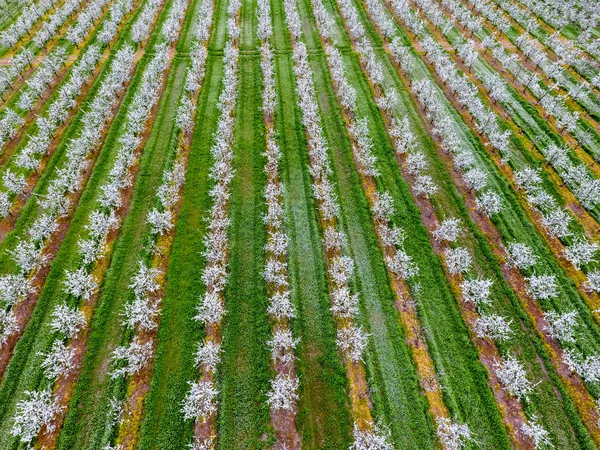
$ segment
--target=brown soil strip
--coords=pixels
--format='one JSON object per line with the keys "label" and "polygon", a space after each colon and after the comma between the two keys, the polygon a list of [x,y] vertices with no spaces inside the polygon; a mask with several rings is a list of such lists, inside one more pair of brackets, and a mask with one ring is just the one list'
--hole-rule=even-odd
{"label": "brown soil strip", "polygon": [[[51,433],[44,426],[38,436],[35,447],[37,449],[49,450],[55,448],[58,437],[68,410],[68,406],[78,380],[87,348],[88,339],[91,333],[91,329],[89,326],[69,342],[69,349],[74,350],[75,354],[71,368],[68,374],[57,378],[54,389],[54,399],[63,409],[55,418],[53,422],[55,428]],[[134,155],[135,162],[129,170],[129,179],[133,180],[130,186],[123,190],[121,196],[122,203],[116,213],[119,222],[119,226],[112,229],[108,235],[106,255],[110,255],[120,232],[120,226],[129,212],[133,195],[135,181],[139,170],[140,158],[148,139],[159,108],[159,100],[153,107],[147,121],[139,143]],[[89,325],[97,303],[101,297],[101,292],[99,288],[81,307]],[[104,257],[94,268],[92,274],[95,280],[102,281],[109,267],[110,258]],[[163,75],[163,83],[158,98],[162,97],[171,67],[170,64]],[[169,53],[170,60],[174,55],[174,50]]]}
{"label": "brown soil strip", "polygon": [[[451,156],[439,150],[439,137],[430,131],[434,125],[425,118],[425,111],[417,105],[417,110],[428,130],[438,144],[438,154],[452,178],[454,185],[465,200],[469,215],[490,242],[490,246],[501,267],[506,280],[517,295],[536,326],[536,330],[549,353],[553,365],[573,400],[583,421],[595,442],[600,444],[600,427],[598,423],[600,417],[594,400],[578,375],[571,373],[562,361],[562,350],[558,342],[549,337],[544,331],[544,319],[541,310],[535,301],[526,293],[526,283],[521,273],[507,264],[508,257],[502,245],[503,241],[501,236],[489,218],[477,211],[475,195],[454,166]],[[395,61],[387,45],[386,50],[390,58],[405,86],[410,86],[410,82]],[[415,36],[410,33],[412,44],[421,55],[425,52],[415,40]],[[468,124],[465,111],[454,105],[458,112],[463,116],[463,120]],[[408,90],[415,105],[420,104],[412,92]],[[439,86],[445,88],[439,79],[434,76]],[[424,60],[433,75],[435,70]],[[471,123],[471,132],[476,133]]]}
{"label": "brown soil strip", "polygon": [[[216,422],[218,412],[214,412],[200,420],[196,420],[194,424],[194,441],[208,444],[208,448],[213,448],[218,438]],[[218,323],[209,323],[206,327],[206,335],[204,339],[205,343],[212,342],[219,345],[222,345],[222,325],[219,321]],[[215,383],[215,372],[209,369],[203,364],[201,368],[200,379]],[[221,304],[227,305],[222,289],[216,294],[218,294]],[[215,292],[215,288],[213,284],[208,284],[206,288],[207,293]],[[239,50],[239,44],[238,39],[230,39],[233,46]],[[224,212],[224,218],[227,218],[227,212],[229,208],[229,203],[226,203],[223,208]],[[234,20],[239,24],[241,13],[241,9]],[[224,257],[226,264],[229,260],[229,252]],[[237,73],[239,77],[239,66]]]}
{"label": "brown soil strip", "polygon": [[[271,423],[273,427],[276,439],[275,450],[285,450],[283,449],[297,450],[301,450],[301,439],[296,426],[297,404],[290,410],[270,408]],[[294,361],[284,364],[280,359],[272,366],[278,375],[286,375],[295,377],[296,373]],[[272,115],[265,113],[264,118],[267,137],[273,137],[275,133]],[[273,318],[273,332],[279,329],[286,330],[290,330],[290,325],[289,320],[282,318],[281,319]],[[276,255],[272,252],[266,251],[265,256],[265,260],[277,258],[281,263],[287,263],[285,255]],[[285,232],[285,225],[279,228],[267,225],[267,236],[275,232],[280,231]],[[268,174],[268,178],[279,186],[280,182],[279,172],[275,174]],[[268,282],[267,287],[269,297],[277,292]],[[286,270],[285,277],[289,279],[289,275]]]}

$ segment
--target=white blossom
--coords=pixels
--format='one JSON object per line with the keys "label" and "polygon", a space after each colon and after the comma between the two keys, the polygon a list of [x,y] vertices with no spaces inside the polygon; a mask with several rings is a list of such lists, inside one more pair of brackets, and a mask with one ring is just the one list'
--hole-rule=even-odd
{"label": "white blossom", "polygon": [[530,247],[525,244],[516,242],[514,243],[509,243],[507,250],[509,254],[509,262],[517,267],[522,270],[528,269],[536,264],[538,257],[533,251]]}
{"label": "white blossom", "polygon": [[453,275],[466,272],[470,269],[471,263],[471,256],[466,248],[461,247],[453,248],[446,249],[445,254],[446,261],[448,268],[449,272]]}
{"label": "white blossom", "polygon": [[87,323],[85,315],[82,311],[76,308],[69,308],[65,303],[57,306],[51,315],[52,319],[49,326],[56,332],[64,334],[66,338],[70,339],[74,337],[85,327]]}
{"label": "white blossom", "polygon": [[208,341],[205,343],[202,342],[198,344],[197,350],[195,356],[195,365],[198,367],[203,366],[210,372],[215,372],[217,366],[220,361],[221,349],[221,345],[212,341]]}
{"label": "white blossom", "polygon": [[29,443],[36,437],[43,426],[50,432],[55,430],[54,418],[60,413],[62,409],[56,401],[52,399],[52,392],[49,390],[41,391],[25,391],[27,398],[19,401],[16,406],[16,412],[13,426],[10,433],[14,436],[19,436],[22,443]]}
{"label": "white blossom", "polygon": [[80,268],[74,271],[66,270],[65,272],[66,278],[63,283],[64,285],[64,291],[68,294],[86,300],[88,300],[94,292],[97,286],[97,283],[91,274],[88,274],[84,268]]}
{"label": "white blossom", "polygon": [[267,402],[274,410],[292,410],[295,406],[295,404],[299,397],[297,391],[299,384],[298,378],[292,375],[286,374],[278,373],[275,378],[271,380],[271,388],[267,394]]}
{"label": "white blossom", "polygon": [[537,417],[533,416],[530,420],[522,424],[521,428],[521,432],[526,436],[532,439],[534,446],[536,450],[546,447],[554,447],[551,442],[549,434],[547,430],[537,423]]}
{"label": "white blossom", "polygon": [[437,241],[455,242],[462,230],[460,226],[460,220],[456,218],[450,218],[444,220],[433,233],[434,236]]}
{"label": "white blossom", "polygon": [[544,299],[549,299],[558,296],[559,292],[556,282],[555,275],[533,275],[525,279],[528,281],[528,292],[535,300]]}
{"label": "white blossom", "polygon": [[113,362],[123,361],[124,365],[113,370],[111,374],[111,378],[117,378],[123,375],[133,375],[143,368],[147,364],[151,357],[153,348],[153,344],[152,340],[142,343],[137,335],[129,345],[117,347],[112,354],[112,358]]}
{"label": "white blossom", "polygon": [[460,424],[455,421],[453,421],[449,418],[441,417],[437,417],[437,428],[436,433],[444,448],[448,450],[462,450],[470,443],[475,442],[470,429],[467,424]]}
{"label": "white blossom", "polygon": [[495,372],[503,386],[510,394],[515,396],[520,399],[524,398],[533,391],[533,385],[527,378],[527,374],[522,364],[514,356],[508,356],[501,361],[494,364]]}
{"label": "white blossom", "polygon": [[558,339],[564,342],[575,343],[575,336],[574,338],[575,329],[578,324],[577,319],[578,313],[574,310],[562,314],[552,311],[545,313],[543,317],[547,320],[547,325],[544,330],[553,338]]}
{"label": "white blossom", "polygon": [[41,366],[44,370],[45,376],[52,380],[56,380],[59,376],[68,374],[73,364],[73,359],[75,355],[75,349],[67,347],[62,340],[55,340],[52,345],[50,351],[44,354],[44,360],[42,361]]}
{"label": "white blossom", "polygon": [[183,402],[182,410],[185,420],[194,419],[198,419],[202,422],[205,422],[207,418],[217,410],[217,396],[219,392],[216,389],[212,381],[208,380],[202,380],[195,382],[189,382],[190,388]]}
{"label": "white blossom", "polygon": [[503,341],[510,339],[514,332],[510,326],[513,320],[508,320],[501,316],[494,314],[483,315],[475,321],[474,330],[478,337],[483,338],[488,337],[494,340]]}

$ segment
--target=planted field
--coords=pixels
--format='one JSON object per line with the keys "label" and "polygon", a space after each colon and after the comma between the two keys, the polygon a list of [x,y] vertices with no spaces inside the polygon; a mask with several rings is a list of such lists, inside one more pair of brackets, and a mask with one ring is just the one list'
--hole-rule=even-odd
{"label": "planted field", "polygon": [[163,450],[174,449],[591,449],[600,447],[600,14],[594,2],[542,0],[0,0],[0,449]]}

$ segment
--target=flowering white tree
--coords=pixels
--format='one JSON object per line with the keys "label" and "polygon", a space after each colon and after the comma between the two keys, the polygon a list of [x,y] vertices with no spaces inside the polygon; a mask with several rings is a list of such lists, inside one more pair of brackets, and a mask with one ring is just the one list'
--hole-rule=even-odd
{"label": "flowering white tree", "polygon": [[460,220],[456,218],[450,218],[444,220],[433,233],[434,236],[437,241],[441,241],[454,242],[458,237],[462,230],[460,224]]}
{"label": "flowering white tree", "polygon": [[510,326],[513,320],[508,320],[501,316],[494,314],[490,314],[488,315],[483,315],[475,321],[474,328],[475,333],[481,338],[488,337],[494,340],[503,341],[510,339],[514,333]]}
{"label": "flowering white tree", "polygon": [[475,304],[476,305],[491,303],[489,297],[491,293],[491,288],[494,282],[490,279],[477,278],[470,280],[464,280],[461,284],[461,288],[463,297],[466,302]]}
{"label": "flowering white tree", "polygon": [[50,390],[45,390],[41,391],[24,391],[28,398],[21,400],[17,403],[14,424],[11,430],[12,436],[19,436],[22,443],[29,443],[36,437],[43,426],[49,431],[54,431],[55,427],[53,420],[56,415],[60,413],[62,409],[53,398]]}
{"label": "flowering white tree", "polygon": [[207,418],[217,410],[217,396],[219,392],[215,387],[212,381],[208,380],[202,380],[195,382],[189,382],[190,389],[186,395],[182,406],[182,410],[185,420],[194,419],[198,419],[202,422],[205,422]]}
{"label": "flowering white tree", "polygon": [[558,296],[559,292],[556,282],[555,275],[533,275],[525,279],[528,281],[528,292],[535,300],[544,299],[549,299]]}
{"label": "flowering white tree", "polygon": [[597,383],[600,379],[600,356],[596,355],[587,356],[585,358],[575,350],[568,349],[564,351],[563,360],[572,372],[576,373],[587,382],[592,383]]}
{"label": "flowering white tree", "polygon": [[94,292],[97,286],[97,283],[91,274],[88,274],[85,268],[81,267],[75,271],[67,270],[65,271],[66,279],[63,283],[64,285],[64,291],[68,294],[86,300],[88,300]]}
{"label": "flowering white tree", "polygon": [[272,339],[267,342],[268,345],[271,349],[271,359],[276,362],[279,361],[286,364],[294,360],[293,351],[298,343],[299,339],[295,339],[289,329],[277,329],[273,334]]}
{"label": "flowering white tree", "polygon": [[271,388],[267,394],[267,402],[274,410],[292,410],[295,406],[295,404],[299,397],[297,391],[299,384],[298,378],[289,374],[278,373],[276,377],[271,380]]}
{"label": "flowering white tree", "polygon": [[204,366],[208,370],[212,372],[216,371],[216,367],[220,361],[221,345],[213,341],[209,341],[205,343],[199,343],[197,349],[195,356],[195,364],[197,367]]}
{"label": "flowering white tree", "polygon": [[338,346],[338,348],[354,362],[361,360],[362,355],[368,344],[368,337],[369,335],[364,332],[361,327],[351,326],[346,327],[338,330],[336,342]]}
{"label": "flowering white tree", "polygon": [[41,365],[47,378],[54,380],[62,375],[66,375],[72,367],[75,350],[66,346],[62,340],[55,340],[49,352],[44,354],[44,359]]}
{"label": "flowering white tree", "polygon": [[460,450],[466,447],[469,443],[473,443],[475,442],[470,429],[467,424],[460,424],[455,421],[453,421],[449,418],[439,417],[437,419],[437,428],[436,433],[444,448],[450,450]]}
{"label": "flowering white tree", "polygon": [[224,305],[217,292],[207,292],[201,299],[201,303],[198,307],[198,314],[193,318],[205,324],[218,323],[225,314],[226,313]]}
{"label": "flowering white tree", "polygon": [[578,314],[577,311],[573,310],[562,314],[552,311],[545,313],[543,317],[547,320],[547,325],[544,330],[553,338],[560,340],[564,342],[575,343],[575,330],[578,324],[577,318]]}
{"label": "flowering white tree", "polygon": [[277,292],[270,297],[270,303],[267,309],[267,312],[278,319],[289,318],[295,317],[295,308],[291,300],[289,290],[284,290],[286,291]]}
{"label": "flowering white tree", "polygon": [[596,242],[590,242],[583,237],[574,240],[572,244],[565,248],[565,255],[566,259],[573,263],[573,264],[579,271],[582,264],[588,264],[595,261],[594,257],[599,247]]}
{"label": "flowering white tree", "polygon": [[593,270],[587,273],[587,279],[584,285],[585,285],[586,289],[587,289],[594,292],[600,292],[600,270],[596,269]]}
{"label": "flowering white tree", "polygon": [[34,292],[34,288],[30,280],[21,275],[8,274],[0,277],[0,300],[4,301],[8,305],[12,305],[26,296]]}
{"label": "flowering white tree", "polygon": [[332,303],[331,310],[335,317],[344,318],[348,318],[352,317],[358,313],[358,294],[352,294],[348,286],[343,286],[332,291],[331,295]]}
{"label": "flowering white tree", "polygon": [[524,423],[521,427],[521,432],[526,436],[532,439],[534,446],[536,450],[544,448],[553,447],[548,431],[539,424],[537,422],[537,417],[533,416],[530,420]]}
{"label": "flowering white tree", "polygon": [[70,308],[65,304],[61,304],[56,307],[52,314],[52,319],[49,326],[56,332],[61,333],[68,339],[75,337],[87,324],[84,312],[76,308]]}
{"label": "flowering white tree", "polygon": [[394,204],[393,199],[388,192],[379,193],[381,192],[376,192],[372,210],[376,220],[386,222],[390,221],[392,216],[394,213]]}
{"label": "flowering white tree", "polygon": [[125,363],[120,367],[116,368],[111,374],[112,378],[117,378],[123,375],[128,375],[130,376],[136,373],[144,367],[150,359],[152,354],[153,344],[152,340],[144,343],[143,344],[137,335],[129,345],[117,347],[112,354],[112,360],[116,363],[122,361]]}
{"label": "flowering white tree", "polygon": [[391,442],[391,438],[389,430],[384,428],[381,424],[370,424],[370,428],[361,430],[355,422],[353,433],[354,441],[349,450],[393,450],[394,448]]}
{"label": "flowering white tree", "polygon": [[476,204],[477,208],[484,212],[489,216],[496,214],[501,210],[502,206],[502,202],[500,196],[494,192],[489,191],[477,197]]}
{"label": "flowering white tree", "polygon": [[507,250],[509,254],[509,262],[515,266],[522,270],[527,269],[535,265],[537,261],[538,257],[533,251],[530,247],[525,244],[514,242],[516,243],[508,243]]}
{"label": "flowering white tree", "polygon": [[333,249],[340,250],[346,241],[346,236],[344,232],[336,230],[333,226],[327,226],[323,232],[323,243],[326,249],[331,250]]}
{"label": "flowering white tree", "polygon": [[460,247],[455,248],[446,249],[445,254],[447,266],[449,271],[453,275],[466,272],[470,269],[471,263],[471,256],[466,248]]}
{"label": "flowering white tree", "polygon": [[569,225],[573,220],[571,215],[565,210],[557,207],[550,212],[542,215],[542,224],[546,227],[550,234],[559,238],[568,237],[572,235],[572,231],[570,230]]}
{"label": "flowering white tree", "polygon": [[2,347],[7,341],[9,337],[19,330],[19,325],[15,316],[12,310],[7,311],[3,309],[0,309],[0,347]]}
{"label": "flowering white tree", "polygon": [[522,364],[514,356],[509,356],[494,364],[495,372],[498,378],[508,392],[520,399],[524,398],[533,391],[534,386],[527,378],[527,374]]}

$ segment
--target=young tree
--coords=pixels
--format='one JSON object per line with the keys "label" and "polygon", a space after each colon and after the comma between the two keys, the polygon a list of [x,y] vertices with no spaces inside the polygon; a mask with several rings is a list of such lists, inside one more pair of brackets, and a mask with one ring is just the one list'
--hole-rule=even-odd
{"label": "young tree", "polygon": [[478,209],[479,209],[489,216],[496,214],[500,211],[502,207],[502,203],[501,199],[499,195],[493,192],[489,191],[480,195],[476,200],[476,205]]}
{"label": "young tree", "polygon": [[271,380],[271,388],[267,394],[267,401],[271,408],[275,410],[285,410],[290,411],[294,409],[296,402],[299,398],[297,391],[299,384],[298,378],[289,374],[278,373],[275,378]]}
{"label": "young tree", "polygon": [[207,341],[206,343],[200,342],[198,345],[197,350],[195,356],[195,366],[199,367],[203,366],[210,372],[215,372],[216,368],[220,361],[221,349],[221,345],[215,342],[211,341]]}
{"label": "young tree", "polygon": [[118,363],[119,361],[123,361],[124,365],[113,370],[111,374],[111,378],[117,378],[123,375],[133,375],[143,368],[151,358],[153,346],[152,340],[142,343],[139,337],[137,335],[129,345],[117,347],[112,354],[112,359],[114,363]]}
{"label": "young tree", "polygon": [[182,406],[182,410],[185,420],[196,419],[203,423],[205,422],[207,418],[217,410],[217,398],[218,392],[211,380],[202,380],[195,382],[188,382],[190,385],[190,389],[186,395]]}
{"label": "young tree", "polygon": [[285,364],[290,363],[294,358],[293,352],[299,340],[293,338],[292,332],[288,329],[277,329],[274,333],[272,339],[266,343],[271,349],[271,359],[275,362],[279,361]]}
{"label": "young tree", "polygon": [[491,293],[491,288],[494,282],[490,279],[475,278],[477,279],[465,280],[461,283],[461,288],[464,300],[469,303],[477,305],[490,303],[489,297]]}
{"label": "young tree", "polygon": [[475,321],[474,330],[478,337],[483,338],[488,337],[494,340],[501,341],[505,341],[511,338],[514,333],[510,326],[513,320],[508,320],[501,316],[494,314],[490,314],[488,315],[483,315]]}
{"label": "young tree", "polygon": [[569,349],[564,351],[563,360],[570,370],[578,374],[585,381],[589,383],[597,383],[600,379],[600,356],[596,355],[589,356],[584,358],[582,355],[575,350]]}
{"label": "young tree", "polygon": [[349,450],[393,450],[394,448],[390,441],[391,439],[389,430],[383,428],[383,426],[379,424],[371,424],[369,428],[361,430],[355,422],[353,434],[354,441]]}
{"label": "young tree", "polygon": [[368,335],[362,329],[362,327],[357,327],[353,325],[338,330],[336,342],[339,348],[351,361],[356,362],[362,359],[362,354],[368,343]]}
{"label": "young tree", "polygon": [[557,284],[556,285],[555,275],[533,275],[524,279],[528,280],[528,292],[535,300],[544,299],[549,299],[558,296],[559,292]]}
{"label": "young tree", "polygon": [[547,320],[547,325],[544,330],[553,338],[560,340],[564,342],[575,343],[575,336],[574,336],[578,323],[577,319],[578,315],[577,311],[573,310],[562,314],[552,311],[545,313],[543,317]]}
{"label": "young tree", "polygon": [[437,229],[432,232],[436,240],[438,241],[455,242],[462,230],[460,226],[460,220],[456,218],[450,218],[444,220]]}
{"label": "young tree", "polygon": [[600,292],[600,272],[597,268],[587,273],[587,279],[585,283],[585,287],[589,290],[595,292]]}
{"label": "young tree", "polygon": [[359,302],[358,294],[352,294],[348,286],[343,286],[334,290],[331,294],[332,303],[331,310],[334,316],[338,318],[350,318],[355,316],[358,312],[358,300]]}
{"label": "young tree", "polygon": [[452,248],[446,249],[445,253],[446,261],[448,269],[452,275],[457,275],[457,274],[466,272],[470,269],[471,263],[471,256],[466,248],[460,247]]}
{"label": "young tree", "polygon": [[60,376],[68,374],[68,373],[72,366],[75,354],[75,350],[66,346],[63,341],[58,339],[53,342],[52,347],[48,353],[44,354],[44,359],[41,366],[44,370],[45,376],[51,380],[55,380]]}
{"label": "young tree", "polygon": [[566,259],[573,263],[573,264],[579,271],[582,264],[588,264],[595,261],[594,257],[599,247],[596,242],[589,242],[584,236],[579,238],[576,238],[572,244],[565,248],[565,255]]}
{"label": "young tree", "polygon": [[15,316],[12,310],[7,311],[4,309],[0,309],[0,349],[7,342],[9,337],[19,330],[19,325]]}
{"label": "young tree", "polygon": [[49,390],[41,391],[24,391],[28,398],[19,401],[16,406],[16,412],[13,426],[10,433],[14,436],[19,436],[22,443],[29,443],[36,438],[43,425],[50,432],[55,430],[54,418],[62,411],[62,407],[52,398],[52,392]]}
{"label": "young tree", "polygon": [[273,294],[270,299],[270,303],[267,309],[267,312],[278,319],[289,318],[295,317],[295,307],[291,301],[290,294],[289,290],[284,290]]}
{"label": "young tree", "polygon": [[513,265],[522,270],[530,268],[536,264],[538,257],[533,251],[530,247],[525,244],[515,242],[513,243],[509,243],[507,249],[509,256],[509,263]]}
{"label": "young tree", "polygon": [[549,434],[547,430],[537,423],[537,417],[533,416],[530,420],[523,424],[521,428],[521,432],[526,436],[532,439],[535,449],[538,450],[543,448],[554,447],[551,442]]}
{"label": "young tree", "polygon": [[525,398],[533,391],[534,386],[527,378],[527,374],[522,364],[513,356],[509,356],[494,364],[495,373],[500,381],[508,392],[520,399]]}
{"label": "young tree", "polygon": [[8,305],[12,305],[21,300],[28,295],[34,292],[34,288],[30,280],[21,275],[9,274],[0,277],[0,300],[5,302]]}
{"label": "young tree", "polygon": [[462,450],[470,443],[475,443],[472,433],[467,424],[459,424],[455,421],[453,421],[449,418],[439,417],[437,419],[437,428],[436,433],[444,448],[448,450]]}
{"label": "young tree", "polygon": [[91,274],[88,274],[84,267],[82,267],[74,271],[68,270],[65,271],[66,278],[63,282],[64,286],[64,291],[68,294],[85,300],[89,299],[97,287],[97,283]]}

